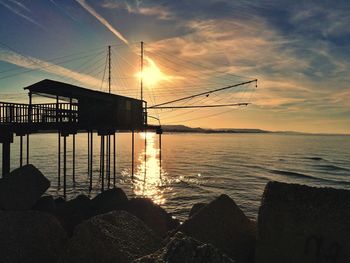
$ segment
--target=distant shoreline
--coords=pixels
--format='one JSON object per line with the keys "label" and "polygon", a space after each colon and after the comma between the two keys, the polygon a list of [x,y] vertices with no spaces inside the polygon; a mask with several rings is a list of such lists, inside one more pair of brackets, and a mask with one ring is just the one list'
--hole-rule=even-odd
{"label": "distant shoreline", "polygon": [[286,131],[269,131],[260,129],[238,128],[239,129],[231,128],[211,129],[199,128],[201,127],[194,128],[183,125],[162,125],[163,132],[166,133],[187,133],[210,134],[272,134],[295,135],[311,135],[316,136],[314,135],[331,136],[350,136],[350,134],[341,134],[321,133],[308,133],[304,132]]}

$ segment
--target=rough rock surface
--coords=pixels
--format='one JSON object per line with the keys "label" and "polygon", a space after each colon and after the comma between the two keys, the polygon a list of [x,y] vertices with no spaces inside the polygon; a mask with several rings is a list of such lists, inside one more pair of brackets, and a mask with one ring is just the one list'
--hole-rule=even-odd
{"label": "rough rock surface", "polygon": [[179,231],[175,236],[171,238],[170,242],[165,247],[150,255],[141,258],[134,261],[133,263],[234,263],[234,261],[222,253],[217,249],[211,245],[204,244],[192,238],[186,236]]}
{"label": "rough rock surface", "polygon": [[274,182],[269,182],[266,186],[258,218],[258,233],[256,255],[256,263],[279,262],[302,263],[316,262],[320,263],[333,262],[342,263],[349,262],[350,256],[350,191],[327,188],[318,188],[299,185]]}
{"label": "rough rock surface", "polygon": [[36,168],[32,165],[29,164],[16,169],[11,172],[6,178],[0,179],[0,208],[7,210],[27,210],[33,207],[35,204],[44,193],[49,188],[50,184],[49,180]]}
{"label": "rough rock surface", "polygon": [[57,204],[55,209],[53,213],[61,223],[66,230],[69,235],[72,235],[74,228],[84,220],[89,219],[93,213],[91,207],[90,199],[83,195],[81,195],[69,201]]}
{"label": "rough rock surface", "polygon": [[66,233],[55,217],[48,214],[37,211],[0,211],[0,262],[5,263],[28,263],[55,262],[63,250],[67,239]]}
{"label": "rough rock surface", "polygon": [[203,242],[212,244],[237,262],[253,262],[254,258],[254,253],[256,229],[254,223],[247,218],[242,211],[228,195],[221,195],[199,211],[180,226],[179,230],[196,239]]}
{"label": "rough rock surface", "polygon": [[34,210],[51,213],[56,209],[56,205],[54,200],[52,196],[42,196],[38,201],[32,208],[32,210]]}
{"label": "rough rock surface", "polygon": [[141,220],[130,214],[125,211],[114,211],[109,213],[97,216],[85,221],[75,228],[74,234],[69,243],[59,262],[64,263],[77,263],[79,262],[90,263],[100,262],[98,263],[112,262],[125,263],[130,262],[135,259],[144,256],[153,252],[160,248],[160,240],[153,231],[146,226]]}
{"label": "rough rock surface", "polygon": [[120,188],[114,188],[105,191],[101,193],[91,200],[91,204],[92,208],[96,211],[94,213],[95,215],[107,213],[116,210],[120,210],[125,208],[128,201],[128,199],[126,195],[122,189]]}
{"label": "rough rock surface", "polygon": [[158,205],[154,204],[153,201],[147,198],[134,198],[129,200],[126,210],[130,213],[136,216],[140,219],[149,227],[159,235],[163,237],[167,235],[168,231],[172,230],[179,226],[178,220],[173,219],[170,214],[169,214],[162,208]]}
{"label": "rough rock surface", "polygon": [[204,207],[208,204],[206,203],[197,203],[193,205],[189,213],[189,217],[191,217],[198,212]]}

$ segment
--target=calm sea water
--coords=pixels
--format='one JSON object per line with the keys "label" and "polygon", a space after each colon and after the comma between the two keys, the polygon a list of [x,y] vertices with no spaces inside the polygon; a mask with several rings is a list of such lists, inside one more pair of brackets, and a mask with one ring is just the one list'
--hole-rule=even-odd
{"label": "calm sea water", "polygon": [[[206,202],[223,193],[229,194],[250,218],[256,218],[265,184],[270,180],[274,180],[291,183],[307,184],[313,186],[350,189],[350,136],[325,136],[303,135],[257,134],[162,134],[162,168],[159,167],[159,158],[158,135],[147,133],[147,157],[145,163],[144,152],[144,134],[136,134],[135,167],[135,179],[131,181],[131,134],[122,133],[117,135],[117,169],[116,178],[117,186],[123,188],[129,196],[140,195],[150,197],[178,218],[183,219],[187,216],[192,205],[197,202]],[[57,134],[47,134],[43,135],[31,135],[30,140],[30,162],[39,168],[51,181],[50,194],[62,195],[62,189],[58,189],[57,176]],[[76,185],[72,184],[72,166],[71,135],[68,139],[68,193],[69,199],[80,193],[88,194],[89,180],[87,174],[87,134],[78,134],[76,138]],[[94,172],[92,197],[100,191],[101,180],[99,176],[99,141],[96,135],[94,139]],[[13,170],[19,163],[18,136],[12,145],[11,164]]]}

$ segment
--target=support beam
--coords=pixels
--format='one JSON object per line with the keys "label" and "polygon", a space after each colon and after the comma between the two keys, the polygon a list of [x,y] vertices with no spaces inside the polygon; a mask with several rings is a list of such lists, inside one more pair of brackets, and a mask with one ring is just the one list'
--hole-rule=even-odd
{"label": "support beam", "polygon": [[145,138],[144,139],[144,181],[146,180],[147,168],[147,131],[145,128],[144,134]]}
{"label": "support beam", "polygon": [[27,134],[26,137],[26,163],[28,166],[29,162],[29,134]]}
{"label": "support beam", "polygon": [[65,134],[63,137],[64,141],[63,139],[63,149],[64,147],[63,152],[63,191],[64,199],[66,199],[66,178],[67,172],[66,161],[67,163],[66,156],[66,151],[67,137]]}
{"label": "support beam", "polygon": [[75,177],[75,166],[76,150],[76,139],[75,134],[73,134],[72,141],[72,171],[73,169],[72,174],[73,184],[74,186],[76,182]]}
{"label": "support beam", "polygon": [[105,153],[105,135],[101,135],[101,139],[100,154],[100,165],[101,183],[101,190],[103,193],[104,189],[105,171]]}
{"label": "support beam", "polygon": [[110,163],[111,165],[110,158],[110,137],[109,133],[106,137],[107,144],[106,149],[106,168],[107,184],[107,189],[110,189]]}
{"label": "support beam", "polygon": [[161,180],[162,177],[162,133],[159,133],[159,176]]}
{"label": "support beam", "polygon": [[[88,138],[88,150],[87,154],[88,158],[87,163],[88,161],[88,175],[90,179],[90,157],[91,159],[90,152],[90,133],[89,131],[87,132]],[[91,181],[89,187],[89,192],[91,192],[91,187],[92,189],[91,183]]]}
{"label": "support beam", "polygon": [[1,129],[0,127],[0,143],[2,143],[2,176],[3,178],[7,176],[9,174],[10,170],[10,159],[11,161],[10,154],[10,146],[13,141],[13,133],[12,133],[5,129]]}
{"label": "support beam", "polygon": [[89,152],[90,157],[89,162],[90,162],[89,167],[90,167],[89,176],[89,190],[91,193],[92,189],[92,181],[93,165],[93,132],[91,132],[90,135],[90,154]]}
{"label": "support beam", "polygon": [[116,185],[116,135],[114,132],[113,137],[113,187],[117,186]]}
{"label": "support beam", "polygon": [[132,168],[131,177],[133,181],[134,179],[134,145],[135,147],[134,140],[134,129],[132,132]]}
{"label": "support beam", "polygon": [[5,141],[3,142],[2,143],[2,176],[3,178],[7,177],[10,171],[10,146],[11,142],[9,141]]}
{"label": "support beam", "polygon": [[61,134],[62,133],[58,132],[58,188],[60,188],[61,180]]}
{"label": "support beam", "polygon": [[20,163],[20,167],[24,166],[23,165],[23,135],[20,135],[20,159],[19,157],[20,161],[19,159]]}

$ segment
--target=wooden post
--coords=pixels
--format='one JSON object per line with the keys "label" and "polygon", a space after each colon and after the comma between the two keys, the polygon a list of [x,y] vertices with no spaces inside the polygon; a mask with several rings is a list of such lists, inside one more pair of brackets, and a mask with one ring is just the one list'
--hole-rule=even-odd
{"label": "wooden post", "polygon": [[66,171],[67,173],[66,168],[67,168],[66,165],[66,143],[67,139],[66,141],[67,136],[65,134],[63,137],[64,141],[63,139],[63,149],[64,147],[63,152],[64,152],[63,155],[63,183],[64,199],[66,199]]}
{"label": "wooden post", "polygon": [[10,172],[10,141],[3,141],[2,144],[2,176],[3,178],[7,177],[9,172]]}
{"label": "wooden post", "polygon": [[144,133],[145,137],[144,142],[144,152],[145,150],[144,157],[144,181],[146,180],[147,166],[147,130],[145,129]]}
{"label": "wooden post", "polygon": [[93,132],[91,132],[90,135],[91,139],[90,137],[90,163],[89,167],[90,165],[89,178],[90,176],[89,185],[89,190],[91,193],[92,189],[92,180],[93,164]]}
{"label": "wooden post", "polygon": [[[90,146],[91,148],[90,143],[90,133],[89,131],[87,132],[88,138],[88,149],[87,153],[88,157],[87,163],[88,161],[88,175],[90,178],[90,157],[91,159],[90,154]],[[91,185],[89,188],[89,191],[91,191]]]}
{"label": "wooden post", "polygon": [[159,176],[161,180],[162,177],[162,134],[160,131],[159,136]]}
{"label": "wooden post", "polygon": [[60,188],[61,178],[61,134],[62,133],[58,132],[58,188]]}
{"label": "wooden post", "polygon": [[23,165],[23,135],[20,135],[20,167],[24,166]]}
{"label": "wooden post", "polygon": [[3,178],[7,176],[9,174],[10,170],[10,145],[13,141],[13,133],[10,132],[6,130],[1,129],[0,132],[0,141],[2,144],[2,176]]}
{"label": "wooden post", "polygon": [[72,143],[72,167],[73,171],[72,172],[73,184],[75,185],[75,159],[76,155],[75,157],[76,153],[75,155],[76,150],[75,139],[75,134],[73,134]]}
{"label": "wooden post", "polygon": [[104,179],[105,181],[104,174],[105,176],[104,171],[105,173],[104,168],[105,168],[104,165],[105,157],[104,159],[105,151],[105,136],[103,135],[101,135],[101,154],[100,152],[101,156],[100,155],[101,159],[100,163],[101,167],[101,190],[103,193],[104,189]]}
{"label": "wooden post", "polygon": [[27,134],[26,137],[26,163],[28,166],[29,162],[29,134]]}
{"label": "wooden post", "polygon": [[134,130],[132,130],[132,170],[131,177],[133,181],[134,179]]}
{"label": "wooden post", "polygon": [[116,135],[114,132],[113,137],[113,185],[115,188],[116,182]]}

